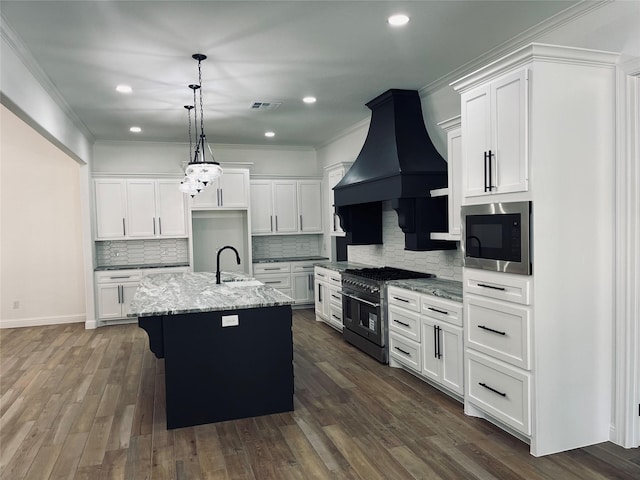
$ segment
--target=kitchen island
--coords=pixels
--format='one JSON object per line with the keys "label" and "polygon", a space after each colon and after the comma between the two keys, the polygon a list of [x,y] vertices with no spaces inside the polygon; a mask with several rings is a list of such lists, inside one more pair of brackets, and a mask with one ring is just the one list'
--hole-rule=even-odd
{"label": "kitchen island", "polygon": [[205,272],[148,275],[144,277],[130,305],[128,316],[138,317],[138,323],[149,335],[150,348],[157,358],[165,358],[166,411],[168,429],[289,411],[293,410],[293,350],[291,326],[291,298],[274,289],[241,274],[223,274],[221,284],[216,284],[215,274]]}

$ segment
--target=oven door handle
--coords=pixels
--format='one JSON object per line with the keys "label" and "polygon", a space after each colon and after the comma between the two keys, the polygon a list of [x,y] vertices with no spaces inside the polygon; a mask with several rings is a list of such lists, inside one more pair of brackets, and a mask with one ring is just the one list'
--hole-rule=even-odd
{"label": "oven door handle", "polygon": [[368,305],[375,308],[381,307],[379,303],[373,303],[356,296],[345,292],[343,291],[338,292],[345,296],[353,299]]}

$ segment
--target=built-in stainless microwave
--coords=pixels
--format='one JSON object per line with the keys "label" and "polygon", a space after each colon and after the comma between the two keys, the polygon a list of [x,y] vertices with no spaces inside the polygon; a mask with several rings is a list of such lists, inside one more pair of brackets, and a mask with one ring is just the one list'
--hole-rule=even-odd
{"label": "built-in stainless microwave", "polygon": [[530,275],[532,271],[530,241],[530,227],[532,207],[531,201],[522,202],[496,203],[468,206],[462,206],[462,248],[465,267],[469,267],[502,272]]}

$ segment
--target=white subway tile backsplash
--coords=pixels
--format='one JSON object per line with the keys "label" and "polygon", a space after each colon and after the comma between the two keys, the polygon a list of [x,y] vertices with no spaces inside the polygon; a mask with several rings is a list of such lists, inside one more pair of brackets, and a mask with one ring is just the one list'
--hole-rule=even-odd
{"label": "white subway tile backsplash", "polygon": [[432,273],[441,278],[462,281],[462,256],[458,246],[457,250],[416,252],[404,250],[404,234],[398,225],[396,212],[391,208],[390,202],[383,202],[383,245],[348,246],[348,260],[355,262],[379,266],[389,266],[411,270]]}
{"label": "white subway tile backsplash", "polygon": [[98,267],[136,265],[188,263],[188,239],[180,238],[180,239],[109,241],[100,241],[96,242],[96,258]]}
{"label": "white subway tile backsplash", "polygon": [[322,235],[283,235],[277,236],[254,236],[252,239],[252,252],[253,258],[274,258],[304,256],[316,256],[320,255],[322,240]]}

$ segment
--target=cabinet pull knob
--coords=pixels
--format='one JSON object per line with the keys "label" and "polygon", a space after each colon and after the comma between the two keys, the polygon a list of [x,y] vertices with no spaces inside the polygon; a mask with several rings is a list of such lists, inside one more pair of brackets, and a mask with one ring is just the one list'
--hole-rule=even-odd
{"label": "cabinet pull knob", "polygon": [[480,287],[482,287],[497,290],[502,291],[506,291],[506,288],[489,285],[480,283],[476,284]]}
{"label": "cabinet pull knob", "polygon": [[500,331],[487,327],[483,325],[478,325],[478,328],[489,331],[490,332],[504,336],[506,335],[506,332],[502,331]]}
{"label": "cabinet pull knob", "polygon": [[485,384],[486,383],[479,382],[479,385],[499,395],[506,398],[507,394],[499,391]]}
{"label": "cabinet pull knob", "polygon": [[450,314],[446,311],[441,310],[431,307],[427,307],[429,311],[430,310],[439,313],[444,314],[442,315],[447,315]]}
{"label": "cabinet pull knob", "polygon": [[408,328],[409,327],[411,326],[408,323],[402,322],[396,319],[393,319],[394,322],[404,326]]}
{"label": "cabinet pull knob", "polygon": [[410,302],[409,300],[394,296],[392,298],[399,301],[407,303],[411,303]]}
{"label": "cabinet pull knob", "polygon": [[399,351],[404,354],[410,357],[411,356],[410,352],[408,352],[396,346],[394,346],[394,349]]}

